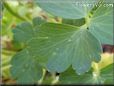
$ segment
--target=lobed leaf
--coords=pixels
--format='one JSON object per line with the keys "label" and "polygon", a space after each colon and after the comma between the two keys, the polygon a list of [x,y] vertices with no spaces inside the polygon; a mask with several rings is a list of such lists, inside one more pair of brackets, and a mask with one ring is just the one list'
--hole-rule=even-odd
{"label": "lobed leaf", "polygon": [[21,42],[26,44],[27,42],[28,41],[36,35],[38,34],[34,32],[36,32],[36,30],[38,30],[40,25],[46,22],[46,21],[38,17],[35,17],[34,19],[33,17],[32,24],[28,23],[29,22],[24,22],[16,26],[17,27],[13,29],[14,39],[16,41]]}
{"label": "lobed leaf", "polygon": [[89,25],[90,31],[96,38],[100,40],[102,44],[109,44],[113,45],[113,7],[112,6],[106,7],[103,6],[103,5],[99,7],[94,13],[92,19],[91,17],[90,27]]}
{"label": "lobed leaf", "polygon": [[42,76],[42,68],[38,63],[37,57],[31,56],[27,49],[25,49],[21,51],[15,55],[11,61],[12,66],[11,69],[11,75],[13,78],[13,79],[17,80],[17,83],[24,84],[33,84],[38,82],[38,81]]}
{"label": "lobed leaf", "polygon": [[71,68],[68,69],[68,70],[60,74],[59,79],[59,83],[62,84],[80,84],[81,85],[86,84],[95,83],[94,81],[93,83],[92,77],[93,79],[92,75],[92,71],[90,71],[82,75],[77,75],[73,69]]}
{"label": "lobed leaf", "polygon": [[[47,67],[49,71],[54,72],[62,72],[64,71],[72,64],[74,70],[76,70],[76,72],[80,74],[85,72],[89,70],[91,66],[91,62],[94,61],[98,62],[99,60],[100,62],[100,56],[102,49],[101,51],[101,46],[99,42],[88,30],[84,29],[79,29],[78,27],[74,27],[69,25],[59,24],[49,23],[45,23],[47,24],[43,24],[38,31],[39,36],[36,38],[31,39],[28,43],[29,49],[28,47],[29,53],[30,51],[32,55],[37,55],[40,61],[41,59],[46,62],[47,62]],[[88,51],[86,50],[87,48],[88,50]]]}
{"label": "lobed leaf", "polygon": [[[34,56],[36,55],[33,55],[29,52],[27,48],[29,46],[25,46],[25,48],[21,51],[16,54],[11,61],[11,66],[12,64],[11,71],[11,77],[12,75],[13,79],[16,79],[18,83],[25,84],[31,84],[38,83],[38,81],[42,76],[42,69],[41,65],[40,65],[37,57]],[[21,42],[25,44],[27,44],[29,40],[30,40],[39,34],[36,33],[36,32],[39,28],[40,25],[45,22],[45,21],[40,18],[34,18],[33,20],[33,24],[31,24],[27,22],[21,23],[20,25],[16,26],[17,27],[13,30],[14,34],[14,37],[16,41]]]}
{"label": "lobed leaf", "polygon": [[21,23],[22,24],[15,26],[17,27],[13,30],[14,36],[14,40],[16,41],[25,43],[34,36],[34,32],[32,28],[32,25],[31,24],[27,22],[25,22]]}
{"label": "lobed leaf", "polygon": [[113,85],[114,84],[113,79],[113,66],[114,64],[111,64],[109,65],[104,68],[100,70],[100,75],[95,75],[94,72],[93,74],[91,69],[89,72],[88,72],[82,75],[80,75],[80,76],[75,73],[75,71],[70,68],[66,71],[60,74],[59,81],[60,84],[81,84],[85,85],[86,84],[87,85],[92,84],[96,84],[100,85],[101,83],[101,85],[105,83],[106,84],[112,84]]}

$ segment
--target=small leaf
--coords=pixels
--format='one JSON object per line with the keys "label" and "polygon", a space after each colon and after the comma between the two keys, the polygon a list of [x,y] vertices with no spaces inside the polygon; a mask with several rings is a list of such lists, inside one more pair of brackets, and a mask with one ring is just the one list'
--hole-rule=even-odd
{"label": "small leaf", "polygon": [[27,42],[28,41],[34,37],[36,34],[37,36],[36,30],[38,30],[40,25],[46,22],[46,21],[38,17],[34,17],[36,18],[33,18],[32,23],[34,24],[27,23],[29,22],[24,22],[16,26],[17,27],[13,29],[14,39],[15,41],[22,42],[26,44]]}
{"label": "small leaf", "polygon": [[25,23],[22,23],[16,26],[17,27],[13,30],[14,36],[14,40],[20,42],[24,42],[22,43],[26,42],[33,37],[34,33],[32,27],[32,25],[27,22],[23,22]]}
{"label": "small leaf", "polygon": [[71,68],[68,69],[68,70],[60,74],[59,81],[60,84],[82,84],[80,85],[85,84],[89,84],[92,83],[90,84],[94,83],[93,84],[95,83],[92,78],[93,78],[92,73],[92,71],[90,71],[82,75],[77,75],[73,69]]}
{"label": "small leaf", "polygon": [[31,56],[27,49],[25,49],[15,55],[11,61],[11,66],[12,64],[11,70],[11,74],[14,80],[15,78],[17,81],[17,83],[24,84],[33,84],[38,82],[38,81],[42,76],[42,69],[38,62],[37,57]]}

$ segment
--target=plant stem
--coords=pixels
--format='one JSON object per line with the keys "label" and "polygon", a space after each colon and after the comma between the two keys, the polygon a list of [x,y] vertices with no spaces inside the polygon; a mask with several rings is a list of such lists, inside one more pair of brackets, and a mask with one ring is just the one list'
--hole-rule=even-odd
{"label": "plant stem", "polygon": [[100,72],[99,68],[98,63],[95,63],[95,61],[93,64],[94,74],[95,72],[98,77],[100,74]]}
{"label": "plant stem", "polygon": [[41,84],[43,81],[45,77],[46,73],[46,69],[43,69],[43,73],[42,77],[38,82],[38,84]]}

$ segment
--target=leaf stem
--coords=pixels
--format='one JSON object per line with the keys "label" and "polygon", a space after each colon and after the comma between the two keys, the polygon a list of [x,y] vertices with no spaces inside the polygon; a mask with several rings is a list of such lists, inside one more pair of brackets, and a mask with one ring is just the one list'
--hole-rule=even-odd
{"label": "leaf stem", "polygon": [[38,82],[38,84],[41,84],[43,81],[45,77],[46,73],[46,69],[43,69],[43,73],[42,77]]}
{"label": "leaf stem", "polygon": [[[85,24],[80,27],[83,29],[88,29],[89,26],[91,21],[90,14],[86,17],[85,18]],[[91,16],[92,16],[92,15],[91,14]]]}

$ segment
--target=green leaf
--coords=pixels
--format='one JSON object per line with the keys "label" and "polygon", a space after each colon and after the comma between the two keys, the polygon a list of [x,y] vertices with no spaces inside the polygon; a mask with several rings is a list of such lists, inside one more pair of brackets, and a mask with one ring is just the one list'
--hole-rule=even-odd
{"label": "green leaf", "polygon": [[58,24],[51,23],[47,23],[42,25],[38,31],[39,36],[30,40],[28,43],[28,47],[29,53],[30,51],[32,55],[36,55],[39,59],[40,60],[47,62],[47,67],[49,71],[54,72],[62,72],[64,71],[72,64],[74,71],[75,69],[78,74],[81,74],[89,70],[91,66],[91,62],[94,61],[98,62],[100,59],[101,50],[101,46],[99,42],[88,30],[84,29],[79,29],[78,27],[74,27],[70,25]]}
{"label": "green leaf", "polygon": [[112,64],[111,64],[102,69],[100,73],[101,75],[100,76],[105,80],[103,81],[107,84],[113,84],[114,86],[114,76],[113,78],[114,74],[114,63]]}
{"label": "green leaf", "polygon": [[[78,17],[78,19],[86,16],[91,8],[91,7],[84,6],[80,6],[80,3],[78,3],[74,0],[61,1],[59,0],[46,0],[48,1],[42,0],[37,0],[39,1],[35,1],[38,5],[39,6],[46,11],[55,16],[61,17],[64,18],[73,19],[77,19]],[[90,0],[87,0],[87,4],[89,1]]]}
{"label": "green leaf", "polygon": [[82,75],[77,75],[74,70],[73,70],[70,68],[66,71],[60,74],[59,81],[60,84],[85,84],[83,85],[88,84],[105,84],[103,83],[108,84],[114,84],[113,79],[114,74],[113,73],[113,66],[114,64],[110,64],[112,65],[109,65],[106,67],[100,70],[100,75],[94,75],[96,74],[91,72],[93,71],[91,70],[88,72]]}
{"label": "green leaf", "polygon": [[46,23],[46,21],[39,17],[35,17],[34,19],[33,17],[33,25],[34,27],[39,26],[44,23]]}
{"label": "green leaf", "polygon": [[17,83],[24,84],[32,84],[37,83],[40,78],[41,78],[42,74],[42,69],[38,62],[37,57],[35,57],[31,55],[30,54],[27,49],[25,49],[15,55],[11,61],[11,66],[12,64],[11,71],[11,75],[13,78],[14,79],[18,80],[17,81]]}
{"label": "green leaf", "polygon": [[34,33],[33,28],[31,24],[27,22],[24,22],[20,24],[16,26],[17,27],[13,30],[14,36],[14,40],[16,41],[25,43],[26,42],[34,36]]}
{"label": "green leaf", "polygon": [[44,23],[46,22],[46,21],[38,17],[35,17],[34,19],[33,17],[32,24],[28,23],[29,22],[24,22],[16,26],[17,27],[13,29],[14,39],[16,41],[20,42],[27,43],[27,41],[28,41],[34,37],[35,35],[36,33],[36,35],[38,34],[34,31],[40,28],[39,27],[39,26]]}
{"label": "green leaf", "polygon": [[59,81],[60,84],[85,84],[83,85],[88,84],[96,84],[96,81],[93,79],[92,70],[91,70],[88,72],[82,75],[77,75],[74,70],[73,71],[70,67],[68,70],[60,74]]}
{"label": "green leaf", "polygon": [[113,7],[109,6],[109,7],[100,6],[94,13],[90,23],[89,29],[90,27],[90,32],[98,39],[100,40],[102,44],[112,44],[113,46]]}
{"label": "green leaf", "polygon": [[[41,29],[38,30],[37,34],[39,34],[38,36],[32,39],[28,42],[28,47],[29,53],[30,51],[32,55],[36,55],[39,59],[41,61],[47,62],[48,59],[51,59],[49,60],[53,59],[54,56],[55,60],[56,61],[51,62],[50,64],[52,64],[53,71],[61,72],[62,71],[66,70],[69,66],[70,64],[68,59],[69,55],[67,57],[67,52],[68,50],[66,46],[68,46],[69,49],[70,45],[70,42],[68,42],[70,37],[73,33],[73,31],[75,31],[79,28],[71,26],[70,25],[56,24],[47,23],[45,24],[40,27]],[[66,44],[69,44],[65,46],[62,46]],[[56,56],[56,52],[57,54],[59,56]],[[61,66],[60,66],[57,64],[61,64]],[[64,52],[63,54],[60,52]],[[71,52],[70,50],[69,54]],[[48,64],[49,65],[49,61]],[[58,62],[60,63],[57,63]],[[57,66],[59,67],[56,67]]]}
{"label": "green leaf", "polygon": [[[33,83],[37,83],[40,78],[41,78],[42,74],[42,69],[40,65],[39,66],[39,62],[35,56],[30,54],[30,53],[27,49],[26,47],[25,49],[24,49],[15,55],[11,61],[12,68],[11,69],[11,74],[13,78],[17,80],[18,83],[31,83],[29,84]],[[43,20],[39,18],[34,18],[33,20],[33,24],[27,23],[29,22],[24,22],[16,26],[17,27],[13,30],[14,34],[14,40],[19,42],[19,43],[23,42],[21,43],[28,44],[26,43],[37,35],[36,31],[38,30],[40,25],[45,22],[43,21],[45,20]],[[29,46],[24,46],[27,47]]]}
{"label": "green leaf", "polygon": [[99,42],[88,30],[84,29],[85,30],[79,30],[81,31],[77,32],[77,36],[74,38],[78,40],[74,41],[75,45],[74,46],[75,48],[73,53],[74,55],[72,59],[72,65],[74,69],[75,69],[78,74],[84,73],[85,72],[89,70],[91,66],[91,63],[92,61],[99,62],[101,57],[100,56],[100,55],[102,51],[101,46]]}

